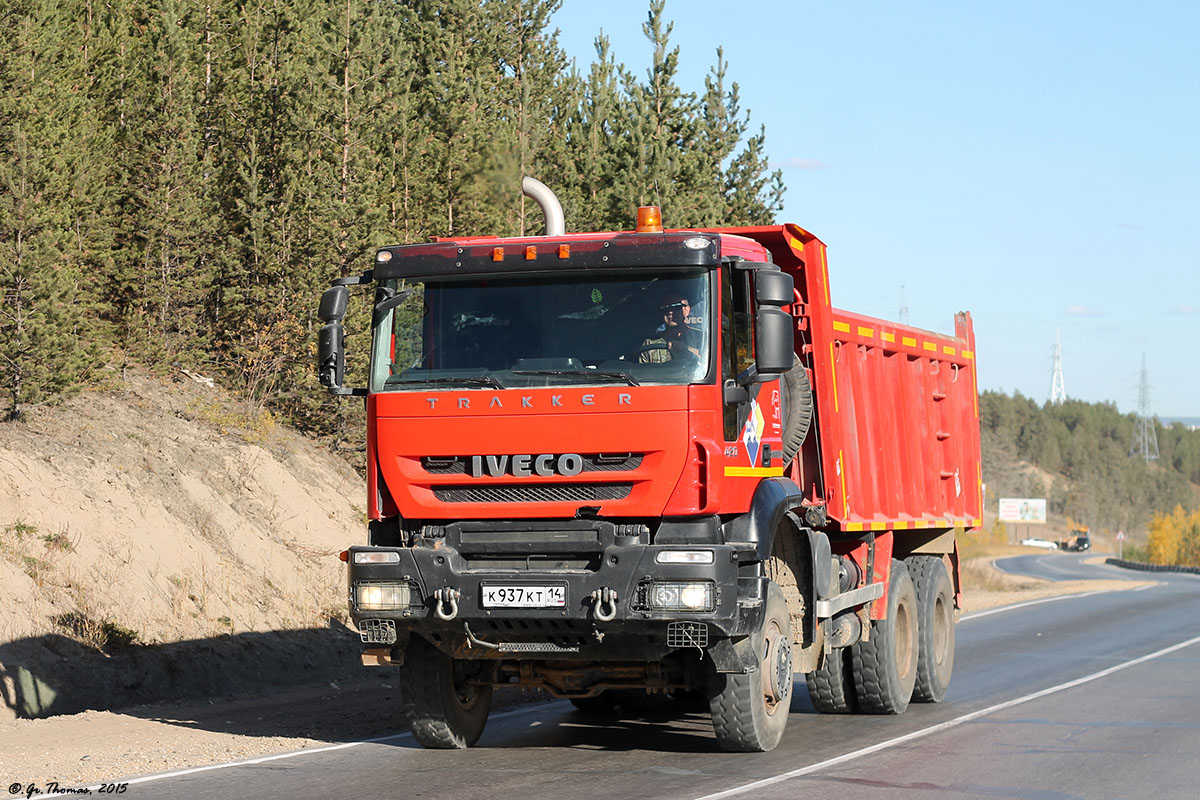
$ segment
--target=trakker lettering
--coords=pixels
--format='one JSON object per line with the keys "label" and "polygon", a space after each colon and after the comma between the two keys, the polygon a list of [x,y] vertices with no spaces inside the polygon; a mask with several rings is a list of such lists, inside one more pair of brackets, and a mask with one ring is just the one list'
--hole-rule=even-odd
{"label": "trakker lettering", "polygon": [[[487,399],[486,408],[505,408],[503,398],[493,395]],[[456,397],[454,401],[455,408],[466,409],[471,409],[471,397]],[[596,395],[592,393],[581,395],[579,399],[580,405],[591,406],[596,406]],[[616,403],[620,406],[632,406],[632,395],[628,393],[618,393]],[[521,396],[520,401],[520,408],[535,408],[535,398],[531,396]],[[551,407],[560,407],[564,405],[562,395],[551,395],[549,398]],[[440,397],[426,397],[425,401],[429,404],[430,409],[436,409],[439,401],[446,398]]]}
{"label": "trakker lettering", "polygon": [[476,456],[471,457],[470,474],[474,477],[483,477],[485,470],[490,477],[502,477],[509,474],[518,477],[529,477],[536,475],[547,477],[556,475],[571,476],[580,474],[583,469],[583,458],[579,454],[569,453],[559,455],[547,454],[533,455],[529,454]]}

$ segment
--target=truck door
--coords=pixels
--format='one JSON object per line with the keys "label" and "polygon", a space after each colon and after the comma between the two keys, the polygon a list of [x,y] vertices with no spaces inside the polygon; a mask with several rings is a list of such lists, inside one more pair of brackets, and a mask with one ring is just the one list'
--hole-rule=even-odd
{"label": "truck door", "polygon": [[722,340],[721,363],[725,400],[723,412],[724,472],[726,479],[746,479],[732,482],[733,492],[747,491],[747,499],[760,478],[783,475],[780,388],[778,376],[742,387],[738,381],[754,364],[754,310],[751,271],[745,261],[723,265],[721,276],[721,328]]}

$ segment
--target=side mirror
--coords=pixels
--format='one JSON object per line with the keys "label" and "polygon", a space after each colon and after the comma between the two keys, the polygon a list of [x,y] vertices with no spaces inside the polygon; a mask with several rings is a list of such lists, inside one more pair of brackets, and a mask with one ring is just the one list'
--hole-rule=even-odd
{"label": "side mirror", "polygon": [[344,378],[344,329],[341,323],[347,309],[349,291],[345,285],[336,285],[325,290],[322,295],[318,311],[318,318],[326,324],[319,330],[317,369],[319,381],[323,386],[332,391],[341,389]]}
{"label": "side mirror", "polygon": [[792,276],[780,271],[759,270],[754,273],[755,293],[757,308],[755,319],[755,366],[759,374],[781,374],[791,369],[794,363],[795,327],[792,316],[780,308],[794,301],[794,282]]}
{"label": "side mirror", "polygon": [[320,329],[318,335],[318,360],[317,367],[319,382],[330,391],[341,389],[343,384],[345,367],[344,356],[344,328],[340,322],[329,322]]}
{"label": "side mirror", "polygon": [[347,308],[349,291],[345,285],[335,285],[325,290],[322,295],[318,311],[318,319],[323,323],[340,322],[344,319]]}

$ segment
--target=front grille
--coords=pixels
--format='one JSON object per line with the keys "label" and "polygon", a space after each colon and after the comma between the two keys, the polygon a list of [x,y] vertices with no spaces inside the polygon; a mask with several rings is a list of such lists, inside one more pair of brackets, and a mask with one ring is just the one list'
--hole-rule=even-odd
{"label": "front grille", "polygon": [[531,484],[475,486],[434,486],[433,491],[436,500],[449,503],[509,503],[593,501],[625,499],[632,489],[632,483],[614,483],[610,484]]}
{"label": "front grille", "polygon": [[529,653],[547,653],[551,654],[578,653],[581,649],[579,645],[561,645],[549,642],[499,642],[498,647],[498,652]]}
{"label": "front grille", "polygon": [[545,555],[512,556],[508,557],[498,556],[475,557],[467,555],[463,556],[464,569],[469,572],[529,571],[546,572],[593,572],[598,570],[600,565],[600,555],[584,557]]}
{"label": "front grille", "polygon": [[394,620],[376,619],[367,619],[360,622],[358,626],[362,643],[370,644],[382,644],[387,645],[394,644],[397,640],[396,626]]}
{"label": "front grille", "polygon": [[[636,469],[642,464],[643,453],[621,453],[619,454],[582,454],[584,473],[595,472],[609,472],[630,471]],[[427,456],[421,458],[421,466],[427,473],[442,475],[469,474],[471,456],[458,456],[436,457]]]}
{"label": "front grille", "polygon": [[667,646],[671,648],[687,648],[694,647],[703,648],[708,646],[709,632],[707,623],[687,622],[669,622],[667,630]]}

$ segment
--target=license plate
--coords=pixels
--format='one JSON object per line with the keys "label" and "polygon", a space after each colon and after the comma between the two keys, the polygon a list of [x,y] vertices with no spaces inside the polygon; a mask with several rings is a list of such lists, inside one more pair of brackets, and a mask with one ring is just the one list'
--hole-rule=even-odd
{"label": "license plate", "polygon": [[564,607],[566,603],[566,585],[486,585],[481,587],[482,606],[493,608],[555,608]]}

